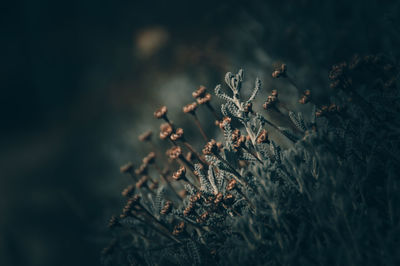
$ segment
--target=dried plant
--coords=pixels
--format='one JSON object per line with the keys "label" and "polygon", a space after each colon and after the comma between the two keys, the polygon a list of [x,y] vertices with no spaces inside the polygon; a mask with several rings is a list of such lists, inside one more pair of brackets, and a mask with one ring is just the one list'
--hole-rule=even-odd
{"label": "dried plant", "polygon": [[[286,79],[299,90],[299,104],[311,105],[312,113],[305,115],[288,109],[279,101],[277,89],[273,91],[259,111],[253,102],[261,88],[261,81],[257,78],[249,98],[243,100],[240,96],[244,77],[242,69],[237,74],[227,73],[225,79],[229,93],[219,85],[215,88],[215,95],[224,101],[220,108],[223,119],[211,105],[211,96],[203,85],[192,94],[196,101],[185,106],[182,111],[191,115],[206,143],[200,154],[184,137],[183,129],[176,126],[167,116],[167,108],[163,106],[153,114],[166,122],[161,127],[160,138],[171,143],[171,148],[165,153],[152,144],[152,150],[135,171],[132,164],[121,166],[121,172],[131,175],[135,183],[121,193],[128,198],[121,215],[112,217],[109,226],[114,238],[109,247],[104,250],[102,260],[107,265],[400,265],[400,203],[399,199],[400,118],[399,90],[397,85],[398,69],[394,63],[382,56],[356,56],[351,61],[335,65],[329,75],[332,90],[331,103],[319,104],[310,90],[299,89],[284,64],[277,66],[271,76]],[[204,131],[195,111],[204,105],[218,120],[216,124],[223,133],[222,142],[217,141],[220,137],[208,138],[211,134]],[[263,112],[277,112],[292,125],[283,127],[266,119]],[[273,130],[294,145],[286,150],[268,134]],[[140,141],[151,142],[151,132],[140,135]]]}

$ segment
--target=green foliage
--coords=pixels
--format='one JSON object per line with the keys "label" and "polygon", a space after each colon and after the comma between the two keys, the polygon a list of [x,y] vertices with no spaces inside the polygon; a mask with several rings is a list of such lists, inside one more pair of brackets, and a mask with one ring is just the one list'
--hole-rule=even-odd
{"label": "green foliage", "polygon": [[[260,113],[248,108],[261,88],[261,83],[258,78],[249,99],[242,101],[240,95],[243,78],[242,69],[237,74],[227,73],[224,80],[231,92],[224,92],[220,84],[215,89],[215,94],[225,102],[221,106],[221,112],[227,118],[220,122],[224,138],[222,145],[212,141],[207,144],[200,157],[186,162],[180,157],[168,165],[172,169],[177,169],[179,163],[187,169],[186,176],[178,181],[167,178],[157,191],[142,187],[136,189],[137,203],[124,207],[125,213],[110,224],[115,239],[111,247],[103,253],[104,265],[361,265],[399,265],[400,217],[399,191],[400,119],[399,90],[392,78],[397,76],[397,70],[389,60],[382,57],[363,57],[334,67],[330,75],[333,90],[330,104],[325,106],[318,103],[311,97],[306,101],[312,105],[312,112],[304,118],[302,114],[290,111],[285,114],[292,123],[292,128],[278,126],[268,120]],[[279,140],[269,139],[266,130],[276,132],[286,137],[293,143],[293,147],[286,149],[280,148]],[[173,201],[173,208],[169,213],[162,214],[167,200]],[[187,195],[181,199],[173,191],[184,187]],[[240,128],[234,128],[235,122],[239,122]],[[285,110],[274,109],[269,112]]]}

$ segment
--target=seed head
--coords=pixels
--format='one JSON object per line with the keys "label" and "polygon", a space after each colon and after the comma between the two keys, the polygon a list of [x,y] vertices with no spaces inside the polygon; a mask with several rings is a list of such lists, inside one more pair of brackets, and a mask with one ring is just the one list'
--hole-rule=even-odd
{"label": "seed head", "polygon": [[281,64],[276,66],[274,72],[273,70],[272,76],[273,78],[286,77],[287,69],[287,68],[286,64]]}
{"label": "seed head", "polygon": [[120,172],[123,173],[131,173],[133,169],[133,165],[132,163],[128,163],[120,167]]}
{"label": "seed head", "polygon": [[200,215],[201,216],[197,218],[196,221],[197,223],[201,224],[205,222],[207,219],[208,221],[208,219],[210,215],[208,211],[205,211],[204,213]]}
{"label": "seed head", "polygon": [[154,163],[155,161],[156,154],[154,152],[150,152],[144,159],[143,157],[143,164],[146,165]]}
{"label": "seed head", "polygon": [[160,125],[160,137],[161,139],[165,139],[170,136],[173,130],[171,125],[168,123],[164,123]]}
{"label": "seed head", "polygon": [[108,225],[109,228],[112,229],[116,227],[120,226],[119,221],[117,217],[113,215],[110,219]]}
{"label": "seed head", "polygon": [[172,175],[173,179],[178,181],[179,180],[185,179],[186,177],[185,178],[186,171],[185,167],[182,166]]}
{"label": "seed head", "polygon": [[213,139],[211,139],[205,146],[202,151],[204,155],[206,155],[217,154],[219,149],[218,148],[216,141]]}
{"label": "seed head", "polygon": [[168,150],[167,150],[166,154],[172,159],[177,159],[182,156],[182,150],[179,146],[175,146],[173,147]]}
{"label": "seed head", "polygon": [[223,197],[223,195],[220,191],[215,197],[214,202],[214,204],[218,204],[222,201]]}
{"label": "seed head", "polygon": [[198,106],[196,102],[192,102],[194,103],[187,104],[187,105],[183,107],[183,112],[185,113],[189,113],[194,114],[194,113]]}
{"label": "seed head", "polygon": [[192,93],[193,98],[197,99],[198,98],[204,97],[204,96],[206,92],[206,87],[201,85],[197,90]]}
{"label": "seed head", "polygon": [[194,211],[194,203],[190,202],[186,208],[184,209],[183,214],[184,216],[188,216],[192,214]]}
{"label": "seed head", "polygon": [[196,194],[190,197],[189,201],[193,203],[200,202],[202,194],[200,193],[202,192],[197,192]]}
{"label": "seed head", "polygon": [[139,135],[138,139],[143,142],[148,141],[150,141],[152,136],[152,131],[149,130],[149,131],[144,132],[143,134]]}
{"label": "seed head", "polygon": [[127,197],[131,197],[134,193],[135,189],[135,185],[130,185],[127,187],[121,192],[122,196]]}
{"label": "seed head", "polygon": [[139,190],[142,187],[147,185],[147,180],[148,182],[149,177],[145,175],[146,176],[141,177],[136,183],[136,186]]}
{"label": "seed head", "polygon": [[236,188],[237,181],[235,179],[231,179],[228,184],[226,190],[229,191],[230,191]]}
{"label": "seed head", "polygon": [[253,113],[253,108],[252,110],[253,104],[252,103],[248,103],[244,108],[244,111],[247,113]]}
{"label": "seed head", "polygon": [[223,200],[225,204],[230,205],[232,205],[234,201],[234,196],[231,194],[227,194],[224,198]]}
{"label": "seed head", "polygon": [[146,164],[141,164],[139,168],[135,170],[135,174],[138,175],[146,175],[148,172],[148,165]]}
{"label": "seed head", "polygon": [[172,209],[172,205],[173,205],[171,201],[167,201],[163,207],[160,212],[160,214],[165,215],[169,214],[170,213]]}
{"label": "seed head", "polygon": [[170,138],[172,141],[176,141],[184,138],[183,137],[184,132],[182,128],[178,128],[175,132],[176,133],[171,134]]}
{"label": "seed head", "polygon": [[201,97],[197,98],[197,103],[200,105],[205,104],[211,101],[212,96],[210,96],[212,95],[208,93],[203,97]]}
{"label": "seed head", "polygon": [[267,130],[263,129],[259,135],[256,140],[256,142],[260,144],[263,143],[267,143],[268,141],[268,134]]}
{"label": "seed head", "polygon": [[185,224],[182,220],[178,225],[175,226],[173,232],[171,233],[175,236],[178,236],[182,234],[185,228]]}
{"label": "seed head", "polygon": [[163,106],[161,107],[154,112],[154,117],[158,118],[156,119],[161,119],[165,117],[166,117],[167,113],[168,110],[166,106]]}

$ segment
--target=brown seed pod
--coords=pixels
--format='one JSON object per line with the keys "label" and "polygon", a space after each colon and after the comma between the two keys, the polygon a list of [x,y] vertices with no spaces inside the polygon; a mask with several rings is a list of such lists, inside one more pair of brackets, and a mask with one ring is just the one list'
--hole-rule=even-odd
{"label": "brown seed pod", "polygon": [[247,113],[253,113],[253,108],[252,110],[253,104],[252,103],[248,103],[244,108],[244,112]]}
{"label": "brown seed pod", "polygon": [[223,200],[225,204],[230,205],[232,205],[234,201],[234,196],[231,194],[227,194],[224,198]]}
{"label": "brown seed pod", "polygon": [[179,146],[175,146],[166,151],[167,156],[168,156],[172,159],[177,159],[182,156],[182,150]]}
{"label": "brown seed pod", "polygon": [[212,95],[208,93],[203,97],[201,97],[197,98],[197,103],[200,105],[205,104],[211,101],[212,96],[210,96]]}
{"label": "brown seed pod", "polygon": [[131,211],[135,209],[140,209],[139,203],[140,199],[140,196],[138,195],[136,195],[130,198],[129,198],[126,204],[123,209],[122,214],[120,217],[123,218],[131,215]]}
{"label": "brown seed pod", "polygon": [[200,202],[202,194],[201,192],[197,192],[195,195],[191,196],[189,200],[193,203]]}
{"label": "brown seed pod", "polygon": [[144,132],[143,134],[139,135],[138,139],[140,139],[138,140],[144,142],[146,141],[150,141],[153,133],[151,133],[153,132],[149,130],[149,131]]}
{"label": "brown seed pod", "polygon": [[272,90],[271,96],[270,94],[267,98],[267,100],[268,101],[264,102],[263,107],[266,111],[267,110],[274,106],[278,101],[278,94],[277,90]]}
{"label": "brown seed pod", "polygon": [[172,209],[172,205],[173,205],[171,201],[167,201],[163,207],[160,212],[160,214],[165,215],[169,214],[170,213]]}
{"label": "brown seed pod", "polygon": [[135,170],[135,174],[138,175],[146,175],[148,172],[148,165],[146,164],[141,164],[139,168]]}
{"label": "brown seed pod", "polygon": [[197,90],[192,93],[193,98],[197,99],[198,98],[204,97],[204,96],[206,92],[206,87],[201,85]]}
{"label": "brown seed pod", "polygon": [[214,204],[218,204],[222,201],[223,197],[223,195],[220,191],[215,197],[214,202]]}
{"label": "brown seed pod", "polygon": [[274,78],[285,77],[287,72],[287,68],[286,64],[282,64],[275,66],[275,70],[273,71],[272,76]]}
{"label": "brown seed pod", "polygon": [[190,215],[194,212],[194,203],[190,202],[186,208],[184,209],[183,214],[186,217]]}
{"label": "brown seed pod", "polygon": [[310,90],[305,90],[303,94],[299,101],[299,103],[304,104],[308,103],[309,102],[311,93]]}
{"label": "brown seed pod", "polygon": [[205,223],[203,222],[207,221],[210,216],[209,212],[207,211],[206,211],[203,213],[198,217],[197,216],[196,222],[200,224]]}
{"label": "brown seed pod", "polygon": [[263,143],[268,143],[268,134],[267,130],[263,129],[257,137],[256,142],[260,144]]}
{"label": "brown seed pod", "polygon": [[135,190],[135,185],[130,185],[127,187],[121,192],[122,196],[126,197],[130,197],[134,194]]}
{"label": "brown seed pod", "polygon": [[202,151],[204,155],[209,155],[218,153],[218,147],[216,141],[213,139],[211,139],[205,146]]}
{"label": "brown seed pod", "polygon": [[183,233],[186,226],[184,222],[182,221],[177,225],[175,226],[173,232],[171,233],[175,236],[178,236],[182,234]]}
{"label": "brown seed pod", "polygon": [[128,163],[120,167],[120,172],[123,173],[131,173],[133,169],[133,165],[132,163]]}
{"label": "brown seed pod", "polygon": [[148,176],[144,176],[140,178],[136,183],[136,187],[139,189],[144,186],[147,186],[147,182],[149,179],[149,177]]}
{"label": "brown seed pod", "polygon": [[184,138],[183,137],[184,132],[182,128],[178,128],[175,132],[176,133],[171,134],[170,138],[172,141],[176,141]]}
{"label": "brown seed pod", "polygon": [[170,136],[173,130],[171,125],[168,123],[164,123],[160,125],[160,139],[165,139]]}
{"label": "brown seed pod", "polygon": [[143,164],[146,165],[151,164],[155,162],[156,154],[154,152],[150,152],[144,159],[143,157]]}
{"label": "brown seed pod", "polygon": [[228,184],[226,190],[229,191],[230,191],[236,188],[237,182],[235,179],[231,179]]}
{"label": "brown seed pod", "polygon": [[186,113],[191,113],[193,114],[197,108],[198,106],[196,102],[195,102],[188,104],[183,107],[183,112]]}
{"label": "brown seed pod", "polygon": [[186,179],[186,168],[183,166],[181,166],[172,176],[174,180],[178,181],[181,180]]}
{"label": "brown seed pod", "polygon": [[156,119],[161,119],[165,117],[166,117],[167,113],[168,110],[166,106],[163,106],[161,107],[154,112],[154,117],[158,118]]}

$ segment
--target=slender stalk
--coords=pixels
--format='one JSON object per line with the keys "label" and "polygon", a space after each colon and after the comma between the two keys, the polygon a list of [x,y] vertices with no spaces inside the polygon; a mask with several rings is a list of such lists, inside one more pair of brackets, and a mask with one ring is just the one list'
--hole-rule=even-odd
{"label": "slender stalk", "polygon": [[220,120],[220,118],[218,114],[217,114],[215,110],[209,102],[207,102],[206,105],[207,107],[212,113],[217,120]]}
{"label": "slender stalk", "polygon": [[198,128],[202,136],[207,143],[209,140],[209,139],[206,134],[200,123],[200,122],[196,114],[196,113],[193,112],[192,114],[196,125]]}

